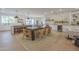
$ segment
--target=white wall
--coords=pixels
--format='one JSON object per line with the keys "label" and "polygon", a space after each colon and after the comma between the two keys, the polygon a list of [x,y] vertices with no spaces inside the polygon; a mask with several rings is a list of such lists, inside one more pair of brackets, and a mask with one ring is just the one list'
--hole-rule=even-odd
{"label": "white wall", "polygon": [[69,20],[70,18],[69,17],[70,13],[67,13],[63,12],[65,13],[54,14],[50,16],[50,18],[55,20],[58,21],[65,20]]}
{"label": "white wall", "polygon": [[54,21],[60,21],[65,21],[63,20],[68,21],[70,22],[67,24],[70,24],[72,16],[71,18],[71,14],[73,13],[66,12],[68,13],[63,12],[65,13],[61,13],[49,15],[50,16],[46,18],[49,19],[53,19],[55,20],[53,21],[49,21],[45,22],[50,25],[51,23],[51,25],[54,24]]}
{"label": "white wall", "polygon": [[[72,14],[77,14],[78,18],[77,20],[79,20],[79,12],[73,12],[71,13],[63,13],[51,15],[50,18],[56,20],[57,21],[64,20],[68,20],[69,22],[69,24],[65,25],[63,25],[63,32],[68,32],[70,28],[72,30],[70,31],[79,32],[79,26],[74,26],[70,25],[72,20]],[[50,21],[49,23],[54,31],[57,31],[57,25],[53,25],[52,23],[52,26]]]}
{"label": "white wall", "polygon": [[9,26],[0,26],[0,31],[11,30],[11,27]]}

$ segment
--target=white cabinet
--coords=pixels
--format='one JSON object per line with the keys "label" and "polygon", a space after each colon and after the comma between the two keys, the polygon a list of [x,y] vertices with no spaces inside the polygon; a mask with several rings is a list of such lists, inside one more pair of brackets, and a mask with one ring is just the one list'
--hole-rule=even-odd
{"label": "white cabinet", "polygon": [[57,31],[57,25],[49,25],[51,26],[53,31]]}

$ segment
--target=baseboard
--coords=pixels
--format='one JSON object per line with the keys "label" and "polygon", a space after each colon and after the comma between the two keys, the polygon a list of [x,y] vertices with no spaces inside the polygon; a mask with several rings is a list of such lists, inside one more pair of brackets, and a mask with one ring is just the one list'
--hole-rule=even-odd
{"label": "baseboard", "polygon": [[0,30],[0,32],[10,31],[12,30]]}

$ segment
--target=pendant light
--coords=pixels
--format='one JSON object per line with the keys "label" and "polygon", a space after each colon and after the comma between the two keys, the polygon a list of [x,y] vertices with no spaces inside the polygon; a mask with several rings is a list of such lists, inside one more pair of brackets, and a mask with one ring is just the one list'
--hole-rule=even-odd
{"label": "pendant light", "polygon": [[30,19],[28,12],[27,14],[27,19]]}
{"label": "pendant light", "polygon": [[[17,15],[13,18],[19,18]],[[17,12],[19,11],[17,9],[16,12],[18,14]]]}

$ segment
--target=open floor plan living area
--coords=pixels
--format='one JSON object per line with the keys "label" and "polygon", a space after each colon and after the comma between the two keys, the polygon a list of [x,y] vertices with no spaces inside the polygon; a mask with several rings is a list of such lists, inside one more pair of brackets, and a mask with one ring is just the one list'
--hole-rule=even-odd
{"label": "open floor plan living area", "polygon": [[79,51],[79,8],[0,8],[0,51]]}

